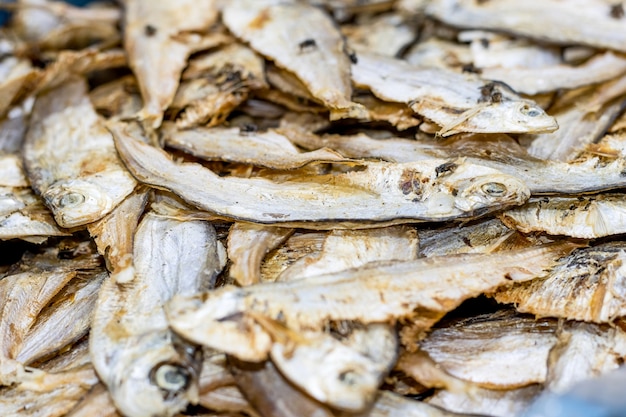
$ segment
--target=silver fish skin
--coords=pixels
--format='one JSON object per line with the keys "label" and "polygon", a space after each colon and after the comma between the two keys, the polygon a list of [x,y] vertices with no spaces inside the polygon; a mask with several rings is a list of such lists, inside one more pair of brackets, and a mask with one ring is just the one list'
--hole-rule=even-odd
{"label": "silver fish skin", "polygon": [[[544,275],[555,265],[556,259],[569,253],[576,245],[565,242],[514,251],[502,252],[490,255],[470,254],[386,263],[377,263],[351,270],[283,283],[259,284],[243,288],[228,286],[211,292],[188,297],[176,297],[168,304],[166,311],[170,325],[176,332],[196,342],[234,355],[244,360],[259,361],[265,359],[272,345],[270,336],[256,321],[255,317],[267,320],[278,320],[290,329],[320,330],[328,321],[345,320],[357,320],[364,324],[385,322],[410,317],[423,321],[422,325],[428,328],[446,312],[451,310],[468,298],[513,282],[530,280]],[[425,312],[432,312],[428,318],[415,313],[416,309]]]}
{"label": "silver fish skin", "polygon": [[94,110],[88,98],[86,80],[77,78],[38,97],[35,103],[23,149],[23,155],[28,178],[35,192],[42,196],[46,205],[51,209],[58,224],[63,227],[77,227],[98,220],[107,214],[123,200],[134,189],[136,182],[118,158],[111,136]]}
{"label": "silver fish skin", "polygon": [[135,234],[133,257],[134,273],[131,279],[118,284],[114,274],[104,282],[100,291],[94,316],[90,338],[90,353],[95,368],[102,381],[106,384],[117,407],[126,416],[160,415],[172,416],[186,407],[189,402],[198,402],[198,373],[202,362],[200,353],[196,347],[178,338],[169,330],[162,305],[175,294],[191,295],[210,288],[214,279],[223,266],[219,258],[215,231],[211,225],[202,221],[178,221],[161,217],[149,212],[143,218]]}
{"label": "silver fish skin", "polygon": [[622,158],[605,161],[598,157],[590,155],[582,160],[571,163],[541,159],[528,154],[517,142],[507,135],[485,135],[475,134],[452,138],[448,141],[433,143],[399,138],[375,139],[365,134],[345,136],[334,135],[320,136],[306,134],[290,125],[284,124],[279,130],[297,145],[310,149],[325,147],[335,150],[347,157],[358,158],[376,158],[391,162],[405,163],[426,160],[430,158],[448,158],[463,157],[465,161],[473,164],[487,166],[521,179],[529,188],[532,194],[578,194],[609,190],[626,187],[626,178],[622,173],[626,168],[626,161]]}
{"label": "silver fish skin", "polygon": [[460,74],[452,71],[415,66],[398,59],[360,53],[358,61],[352,68],[352,79],[356,85],[369,88],[376,96],[384,100],[406,103],[417,113],[431,120],[443,128],[437,133],[442,136],[463,132],[500,133],[530,133],[551,132],[558,129],[557,122],[535,103],[529,100],[523,99],[503,84],[486,81],[474,75]]}
{"label": "silver fish skin", "polygon": [[170,190],[191,204],[220,216],[260,223],[276,223],[330,221],[383,221],[405,219],[424,221],[439,221],[471,217],[513,205],[519,205],[528,199],[529,191],[521,181],[495,170],[465,163],[461,160],[454,161],[434,159],[414,164],[365,163],[366,170],[342,174],[297,178],[279,183],[262,178],[222,178],[198,164],[188,163],[179,164],[171,160],[167,154],[132,137],[123,126],[111,126],[120,155],[129,169],[141,182]]}
{"label": "silver fish skin", "polygon": [[166,145],[192,154],[205,160],[218,160],[243,163],[274,169],[296,169],[310,163],[341,162],[349,161],[344,157],[329,149],[321,149],[310,152],[301,152],[285,137],[278,132],[271,130],[263,132],[246,132],[241,129],[222,127],[204,128],[200,127],[192,130],[178,130],[172,124],[165,122],[161,130],[161,135]]}
{"label": "silver fish skin", "polygon": [[156,3],[145,0],[125,0],[124,29],[124,47],[128,54],[129,66],[137,77],[145,107],[137,114],[150,127],[155,129],[160,126],[165,109],[171,104],[179,84],[180,76],[187,63],[188,56],[193,52],[195,47],[182,36],[186,32],[198,32],[207,31],[216,20],[218,11],[215,0],[192,1],[162,0]]}
{"label": "silver fish skin", "polygon": [[292,72],[304,83],[312,95],[319,100],[329,109],[344,111],[351,117],[359,116],[363,107],[351,101],[352,87],[350,81],[350,59],[345,50],[345,42],[340,32],[330,17],[320,9],[308,4],[294,1],[260,0],[237,0],[226,2],[222,7],[222,21],[234,35],[249,43],[252,48],[272,60],[279,66]]}
{"label": "silver fish skin", "polygon": [[617,318],[626,316],[626,246],[622,241],[610,243],[577,250],[561,260],[557,266],[543,279],[532,282],[515,285],[508,289],[500,289],[493,295],[499,303],[514,303],[518,311],[530,313],[540,317],[554,317],[598,323],[611,323]]}
{"label": "silver fish skin", "polygon": [[236,280],[239,285],[245,286],[261,282],[261,264],[266,254],[289,238],[293,234],[294,229],[246,223],[236,222],[231,226],[229,231],[227,248],[228,252],[228,257],[231,263],[229,270],[229,275]]}
{"label": "silver fish skin", "polygon": [[444,370],[455,377],[472,382],[484,388],[497,389],[513,389],[545,382],[548,371],[548,355],[557,342],[557,321],[545,319],[537,321],[534,317],[517,314],[514,310],[503,310],[498,312],[458,320],[445,324],[438,324],[425,339],[419,342],[421,348]]}
{"label": "silver fish skin", "polygon": [[626,196],[622,194],[599,194],[592,196],[568,197],[552,197],[534,198],[521,207],[504,212],[500,217],[506,224],[525,233],[541,231],[553,235],[563,235],[578,238],[591,239],[626,233]]}
{"label": "silver fish skin", "polygon": [[[522,4],[514,0],[492,0],[483,3],[472,0],[434,0],[425,5],[425,13],[451,25],[460,27],[484,29],[506,32],[559,44],[580,44],[592,46],[601,49],[611,49],[626,52],[626,31],[621,20],[612,17],[612,7],[615,3],[596,0],[578,0],[565,2],[557,0],[533,0]],[[508,18],[514,14],[515,19]]]}

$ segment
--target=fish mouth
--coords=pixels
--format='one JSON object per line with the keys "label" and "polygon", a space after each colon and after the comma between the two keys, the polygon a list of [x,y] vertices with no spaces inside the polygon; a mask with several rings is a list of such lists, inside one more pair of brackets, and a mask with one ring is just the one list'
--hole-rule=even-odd
{"label": "fish mouth", "polygon": [[58,224],[63,227],[68,228],[76,227],[99,220],[111,210],[113,205],[112,201],[103,190],[95,184],[81,180],[66,180],[56,182],[45,191],[42,196],[46,204],[51,210]]}

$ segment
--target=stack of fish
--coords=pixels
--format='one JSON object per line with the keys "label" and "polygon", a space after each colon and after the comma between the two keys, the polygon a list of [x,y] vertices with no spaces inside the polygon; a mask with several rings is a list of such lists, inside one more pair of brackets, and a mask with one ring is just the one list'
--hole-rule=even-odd
{"label": "stack of fish", "polygon": [[3,253],[0,283],[0,416],[38,416],[420,416],[518,416],[541,392],[564,392],[575,383],[619,368],[626,357],[626,132],[626,20],[623,3],[613,0],[223,0],[127,0],[76,8],[60,1],[20,0],[9,5],[12,21],[0,30],[0,236]]}

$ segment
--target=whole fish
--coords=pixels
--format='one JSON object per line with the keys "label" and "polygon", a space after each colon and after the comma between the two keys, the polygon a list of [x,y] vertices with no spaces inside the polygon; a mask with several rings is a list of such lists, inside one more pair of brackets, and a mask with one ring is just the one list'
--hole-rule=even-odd
{"label": "whole fish", "polygon": [[346,117],[354,117],[363,112],[361,106],[351,101],[352,87],[350,81],[350,58],[346,52],[345,42],[340,32],[330,17],[322,10],[306,3],[292,1],[260,0],[237,0],[224,3],[222,7],[222,21],[233,34],[250,44],[252,48],[273,61],[277,65],[294,73],[306,86],[312,95],[332,111],[338,111]]}
{"label": "whole fish", "polygon": [[597,0],[579,0],[565,2],[558,0],[534,0],[522,3],[515,0],[489,0],[484,2],[472,0],[434,0],[425,5],[425,13],[453,26],[485,29],[506,32],[559,44],[580,44],[592,46],[601,49],[614,49],[626,53],[626,29],[619,11],[620,3]]}
{"label": "whole fish", "polygon": [[398,59],[361,53],[357,63],[352,66],[352,79],[356,85],[370,89],[376,96],[384,100],[406,103],[417,113],[442,127],[438,134],[445,137],[458,132],[504,133],[535,133],[555,131],[558,127],[557,122],[535,103],[530,100],[523,99],[504,84],[486,81],[474,75],[462,74],[447,70],[416,66]]}
{"label": "whole fish", "polygon": [[110,212],[134,189],[136,182],[124,167],[117,155],[110,132],[105,129],[103,122],[95,112],[89,100],[86,80],[75,78],[68,82],[39,96],[35,103],[23,149],[23,155],[28,178],[35,192],[42,196],[46,205],[51,209],[58,224],[63,227],[76,227],[98,220]]}
{"label": "whole fish", "polygon": [[332,221],[350,222],[367,221],[437,221],[472,217],[509,206],[522,204],[530,196],[526,186],[515,178],[492,169],[450,160],[433,159],[415,164],[364,163],[365,170],[345,173],[299,178],[295,177],[290,181],[275,182],[262,178],[246,178],[220,177],[202,166],[191,163],[179,164],[171,160],[167,154],[132,137],[122,125],[111,126],[120,155],[131,172],[141,181],[150,185],[169,189],[191,204],[221,216],[260,223],[281,223],[287,225],[297,222]]}
{"label": "whole fish", "polygon": [[410,317],[427,329],[444,314],[459,305],[463,300],[513,282],[530,280],[542,276],[554,266],[556,259],[570,252],[576,245],[565,242],[512,251],[501,252],[491,255],[471,254],[372,264],[355,269],[283,283],[258,284],[242,288],[227,286],[211,292],[188,297],[176,297],[167,306],[168,320],[173,329],[185,337],[213,348],[223,350],[242,359],[258,361],[266,357],[272,345],[271,336],[257,321],[259,317],[280,322],[290,329],[320,329],[330,321],[343,320],[357,320],[363,324],[385,322]]}
{"label": "whole fish", "polygon": [[100,378],[107,386],[117,407],[124,415],[131,416],[160,415],[171,416],[185,408],[190,403],[198,402],[198,374],[202,362],[201,353],[194,345],[180,339],[169,330],[162,305],[175,294],[193,294],[209,288],[223,265],[220,261],[215,232],[211,225],[202,221],[178,221],[160,217],[148,212],[143,218],[134,237],[133,263],[134,267],[132,277],[118,282],[116,276],[125,272],[117,272],[104,282],[100,291],[94,315],[90,339],[90,355]]}

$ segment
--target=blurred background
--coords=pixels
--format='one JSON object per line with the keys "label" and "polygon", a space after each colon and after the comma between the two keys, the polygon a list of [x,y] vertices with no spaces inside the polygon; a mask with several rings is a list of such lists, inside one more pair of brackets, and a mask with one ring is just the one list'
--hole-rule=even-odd
{"label": "blurred background", "polygon": [[[10,14],[8,11],[0,9],[0,26],[6,24],[10,16]],[[84,5],[93,1],[94,0],[66,0],[66,2],[71,4],[80,6]],[[0,0],[0,5],[6,4],[15,3],[15,0]]]}

